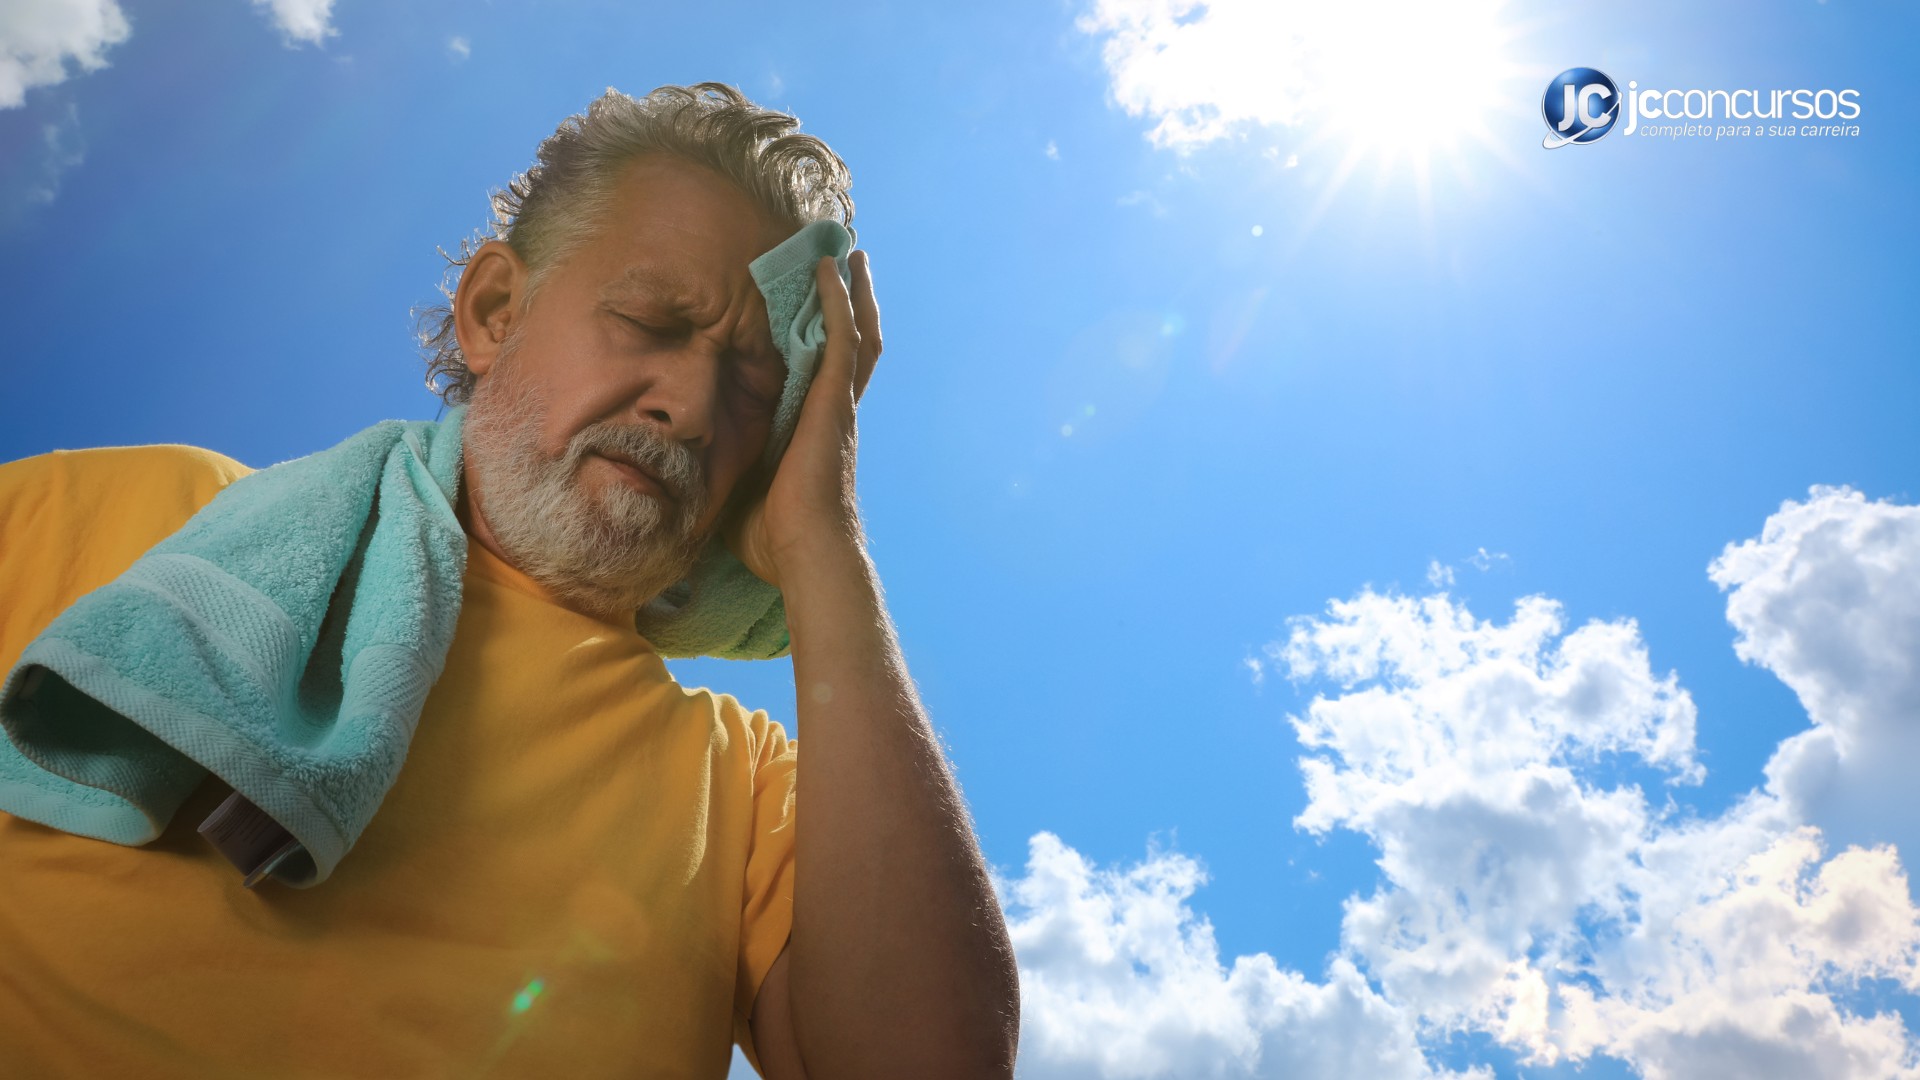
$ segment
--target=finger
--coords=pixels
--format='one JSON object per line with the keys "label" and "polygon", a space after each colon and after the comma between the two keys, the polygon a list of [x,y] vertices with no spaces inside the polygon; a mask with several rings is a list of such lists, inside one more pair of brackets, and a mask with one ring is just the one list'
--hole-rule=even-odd
{"label": "finger", "polygon": [[856,250],[852,256],[853,296],[855,325],[859,332],[859,343],[854,388],[855,400],[859,399],[870,380],[882,352],[882,340],[877,303],[875,296],[868,253],[864,250]]}
{"label": "finger", "polygon": [[826,342],[813,380],[816,385],[825,382],[834,394],[851,406],[853,399],[853,385],[857,363],[856,331],[850,298],[845,284],[841,279],[833,258],[823,256],[816,264],[816,281],[826,332]]}

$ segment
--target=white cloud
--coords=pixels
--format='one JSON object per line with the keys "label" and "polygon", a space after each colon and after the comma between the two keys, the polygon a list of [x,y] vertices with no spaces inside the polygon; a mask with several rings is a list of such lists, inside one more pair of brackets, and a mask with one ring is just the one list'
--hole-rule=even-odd
{"label": "white cloud", "polygon": [[26,89],[60,83],[68,77],[67,65],[70,61],[82,71],[94,71],[106,66],[106,50],[128,39],[130,27],[116,0],[19,0],[0,5],[0,109],[22,106]]}
{"label": "white cloud", "polygon": [[[70,75],[69,63],[86,73],[106,67],[108,49],[129,39],[131,27],[117,0],[13,0],[0,5],[0,109],[22,106],[27,89],[61,83]],[[304,43],[319,44],[336,33],[329,24],[333,0],[252,0],[256,7],[265,8],[290,45]]]}
{"label": "white cloud", "polygon": [[1309,755],[1301,763],[1309,800],[1295,825],[1317,834],[1344,827],[1367,836],[1380,851],[1385,882],[1372,896],[1349,901],[1342,939],[1394,995],[1436,1023],[1494,1025],[1513,1041],[1532,1044],[1546,1019],[1530,1022],[1518,1012],[1539,976],[1531,962],[1554,947],[1553,934],[1581,917],[1624,918],[1621,877],[1654,820],[1637,787],[1600,788],[1580,775],[1597,762],[1625,757],[1656,767],[1674,782],[1696,780],[1694,704],[1673,675],[1655,676],[1631,622],[1591,623],[1566,634],[1560,606],[1539,596],[1522,600],[1506,625],[1482,622],[1441,593],[1419,599],[1367,593],[1330,604],[1327,618],[1295,620],[1289,638],[1268,650],[1296,679],[1323,678],[1347,689],[1335,698],[1318,697],[1293,725]]}
{"label": "white cloud", "polygon": [[1234,1],[1203,4],[1198,0],[1097,0],[1077,24],[1084,33],[1107,36],[1101,51],[1111,79],[1112,98],[1130,115],[1146,115],[1158,122],[1148,135],[1158,145],[1185,149],[1224,137],[1243,124],[1294,124],[1300,119],[1312,93],[1305,76],[1303,44],[1286,24],[1284,4]]}
{"label": "white cloud", "polygon": [[1476,568],[1484,572],[1491,569],[1494,565],[1511,562],[1510,556],[1503,552],[1490,552],[1484,546],[1477,548],[1474,555],[1468,557],[1468,562]]}
{"label": "white cloud", "polygon": [[[1478,621],[1443,595],[1415,599],[1367,594],[1330,605],[1327,617],[1296,622],[1288,639],[1269,650],[1295,678],[1327,679],[1343,688],[1297,717],[1309,802],[1296,824],[1313,832],[1345,827],[1367,836],[1379,850],[1383,881],[1371,895],[1348,901],[1342,943],[1392,999],[1436,1027],[1482,1030],[1539,1064],[1603,1053],[1626,1059],[1648,1077],[1728,1075],[1706,1067],[1718,1057],[1752,1061],[1742,1076],[1899,1075],[1916,1049],[1896,1014],[1862,1018],[1846,1011],[1845,988],[1861,979],[1891,976],[1919,991],[1920,920],[1892,849],[1846,851],[1822,863],[1819,837],[1768,791],[1753,792],[1722,817],[1703,821],[1653,807],[1631,774],[1646,770],[1670,784],[1697,780],[1694,705],[1673,674],[1656,675],[1633,622],[1592,622],[1565,633],[1560,606],[1539,596],[1520,601],[1505,625]],[[1846,1071],[1811,1074],[1797,1070],[1807,1061],[1854,1062]]]}
{"label": "white cloud", "polygon": [[255,7],[267,9],[273,22],[282,33],[288,46],[295,47],[301,44],[322,45],[327,37],[337,36],[337,31],[329,24],[334,0],[253,0]]}
{"label": "white cloud", "polygon": [[8,229],[25,219],[39,207],[54,202],[68,171],[84,161],[85,146],[77,105],[68,101],[57,119],[41,124],[39,143],[0,165],[0,229]]}
{"label": "white cloud", "polygon": [[[1184,152],[1215,140],[1240,137],[1257,127],[1291,128],[1313,120],[1372,138],[1420,142],[1443,135],[1477,118],[1513,69],[1503,56],[1509,31],[1502,26],[1501,0],[1457,0],[1447,5],[1415,0],[1092,0],[1076,24],[1081,31],[1100,38],[1113,101],[1129,114],[1153,120],[1148,136],[1156,145]],[[1449,106],[1445,117],[1410,124],[1404,92],[1390,73],[1437,63],[1447,69]]]}
{"label": "white cloud", "polygon": [[[1450,588],[1456,584],[1456,572],[1453,565],[1441,563],[1437,560],[1430,560],[1426,576],[1429,585],[1436,589]],[[1490,570],[1493,566],[1511,562],[1510,556],[1500,552],[1490,552],[1484,547],[1478,547],[1476,552],[1465,559],[1465,563],[1483,572]],[[1297,155],[1290,155],[1286,168],[1297,167]]]}
{"label": "white cloud", "polygon": [[1710,569],[1711,579],[1728,593],[1727,617],[1740,635],[1734,646],[1741,659],[1766,667],[1796,692],[1814,724],[1812,728],[1783,742],[1767,767],[1769,787],[1789,803],[1799,817],[1848,842],[1896,841],[1905,852],[1920,851],[1920,825],[1910,773],[1920,754],[1920,507],[1870,501],[1852,489],[1815,487],[1805,503],[1787,502],[1767,521],[1760,537],[1727,547]]}
{"label": "white cloud", "polygon": [[[1782,743],[1762,785],[1706,819],[1673,802],[1700,778],[1693,702],[1673,673],[1658,673],[1632,620],[1594,621],[1569,629],[1562,606],[1542,596],[1520,600],[1506,622],[1483,621],[1442,592],[1420,598],[1364,592],[1303,620],[1247,666],[1327,687],[1295,718],[1308,800],[1295,825],[1314,834],[1353,830],[1378,851],[1379,884],[1345,903],[1340,949],[1319,983],[1277,967],[1264,953],[1221,964],[1209,924],[1186,905],[1204,877],[1193,860],[1163,852],[1128,870],[1096,870],[1050,835],[1036,836],[1025,877],[1005,886],[1027,1000],[1023,1076],[1419,1076],[1431,1068],[1419,1048],[1459,1032],[1481,1033],[1539,1066],[1615,1057],[1649,1078],[1920,1077],[1920,1045],[1899,1014],[1872,1003],[1890,993],[1920,995],[1920,914],[1894,844],[1851,846],[1822,827],[1912,828],[1915,815],[1897,773],[1912,762],[1920,633],[1920,510],[1823,487],[1769,518],[1759,539],[1729,546],[1709,572],[1726,591],[1740,655],[1778,673],[1806,702],[1813,728]],[[1366,1064],[1319,1054],[1315,1038],[1380,1054]]]}
{"label": "white cloud", "polygon": [[1920,916],[1907,896],[1908,884],[1892,848],[1850,849],[1824,861],[1817,829],[1806,827],[1779,835],[1665,924],[1638,965],[1611,965],[1602,993],[1572,982],[1556,988],[1566,1010],[1561,1032],[1566,1050],[1576,1058],[1597,1050],[1639,1063],[1647,1077],[1911,1077],[1920,1075],[1910,1034],[1895,1013],[1861,1017],[1845,1010],[1831,992],[1868,977],[1892,979],[1910,991],[1920,990],[1915,964],[1920,952]]}
{"label": "white cloud", "polygon": [[462,36],[452,36],[447,43],[447,50],[450,57],[457,61],[464,61],[470,58],[471,54],[470,40]]}
{"label": "white cloud", "polygon": [[1129,869],[1097,869],[1050,833],[1033,836],[1025,876],[1000,885],[1022,974],[1023,1022],[1019,1074],[1024,1080],[1076,1080],[1080,1078],[1315,1077],[1419,1078],[1460,1074],[1435,1072],[1420,1051],[1412,1018],[1382,998],[1347,960],[1335,959],[1321,983],[1279,968],[1267,954],[1240,957],[1223,967],[1209,922],[1194,915],[1186,902],[1206,878],[1197,862],[1176,853],[1157,853]]}
{"label": "white cloud", "polygon": [[1060,159],[1060,153],[1055,140],[1049,139],[1044,148],[1044,153],[1047,158],[1056,161]]}
{"label": "white cloud", "polygon": [[43,125],[38,175],[26,194],[30,202],[51,203],[57,195],[66,172],[84,161],[85,147],[76,104],[69,101],[60,119]]}

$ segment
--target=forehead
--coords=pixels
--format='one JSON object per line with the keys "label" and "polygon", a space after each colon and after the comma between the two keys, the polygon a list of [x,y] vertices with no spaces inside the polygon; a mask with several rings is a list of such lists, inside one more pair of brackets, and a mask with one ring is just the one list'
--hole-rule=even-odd
{"label": "forehead", "polygon": [[661,298],[688,301],[753,288],[747,265],[794,230],[777,222],[721,174],[696,164],[665,155],[646,155],[627,165],[616,184],[612,200],[599,220],[595,238],[581,250],[606,291],[615,294],[643,293]]}
{"label": "forehead", "polygon": [[699,275],[680,262],[643,257],[638,260],[624,265],[600,287],[599,292],[604,299],[629,299],[655,301],[682,307],[692,304],[711,291],[712,281],[703,281]]}

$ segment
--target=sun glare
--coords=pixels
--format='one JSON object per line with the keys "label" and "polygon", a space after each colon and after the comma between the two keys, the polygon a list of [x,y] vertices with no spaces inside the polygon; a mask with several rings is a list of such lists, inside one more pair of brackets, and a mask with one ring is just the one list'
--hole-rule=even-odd
{"label": "sun glare", "polygon": [[1354,0],[1344,3],[1282,5],[1297,47],[1299,66],[1292,90],[1299,96],[1296,130],[1300,157],[1322,161],[1316,201],[1303,216],[1297,238],[1310,234],[1347,185],[1364,174],[1378,187],[1402,182],[1410,184],[1423,228],[1433,222],[1434,180],[1438,170],[1469,179],[1490,158],[1518,168],[1518,163],[1494,130],[1496,114],[1525,107],[1523,69],[1511,57],[1521,28],[1503,9],[1505,0],[1458,0],[1448,3],[1413,0]]}
{"label": "sun glare", "polygon": [[1319,113],[1325,134],[1380,159],[1429,158],[1436,152],[1461,149],[1468,139],[1486,136],[1487,122],[1513,72],[1506,53],[1512,30],[1502,25],[1500,5],[1490,0],[1468,0],[1446,4],[1410,0],[1365,1],[1325,5],[1316,12],[1320,24],[1307,35]]}

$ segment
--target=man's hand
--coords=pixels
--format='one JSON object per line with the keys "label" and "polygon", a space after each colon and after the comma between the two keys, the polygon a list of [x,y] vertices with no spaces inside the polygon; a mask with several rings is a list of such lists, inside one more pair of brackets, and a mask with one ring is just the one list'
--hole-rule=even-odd
{"label": "man's hand", "polygon": [[853,288],[851,298],[830,257],[818,260],[814,272],[828,338],[802,406],[793,439],[779,462],[768,492],[743,512],[725,537],[731,550],[758,576],[776,586],[795,564],[858,550],[862,542],[856,505],[855,474],[857,443],[855,407],[875,369],[882,347],[878,313],[866,251],[856,249],[849,258]]}
{"label": "man's hand", "polygon": [[1019,1013],[1017,975],[1008,936],[963,800],[910,679],[864,545],[855,498],[855,405],[881,353],[878,313],[865,254],[855,252],[852,298],[827,258],[815,267],[828,340],[792,439],[763,501],[746,515],[733,549],[762,578],[781,585],[791,635],[797,721],[807,749],[796,773],[795,876],[792,935],[751,1016],[755,1046],[767,1049],[770,1077],[1006,1080],[1012,1076]]}

